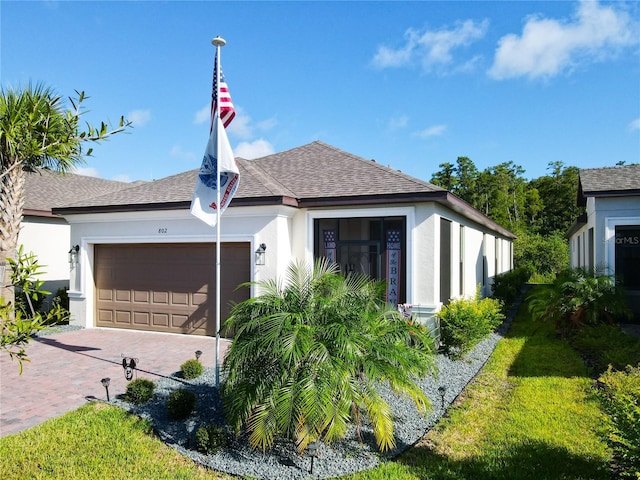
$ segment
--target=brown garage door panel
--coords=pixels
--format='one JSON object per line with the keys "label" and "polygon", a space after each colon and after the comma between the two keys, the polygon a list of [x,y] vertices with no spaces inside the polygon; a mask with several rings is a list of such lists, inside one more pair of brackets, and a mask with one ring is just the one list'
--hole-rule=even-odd
{"label": "brown garage door panel", "polygon": [[[128,245],[95,245],[96,318],[98,326],[208,335],[215,335],[215,244],[132,244]],[[239,284],[250,280],[251,254],[248,243],[226,243],[222,245],[221,260],[221,319],[228,317],[230,301],[240,302],[250,297],[248,289],[235,290]]]}

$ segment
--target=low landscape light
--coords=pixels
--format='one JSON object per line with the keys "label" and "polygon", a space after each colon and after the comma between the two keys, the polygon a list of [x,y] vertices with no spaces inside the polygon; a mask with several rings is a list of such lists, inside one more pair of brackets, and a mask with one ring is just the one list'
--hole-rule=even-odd
{"label": "low landscape light", "polygon": [[444,411],[445,402],[446,388],[447,387],[443,385],[439,387],[438,386],[438,391],[441,397],[441,407]]}
{"label": "low landscape light", "polygon": [[106,377],[101,379],[101,382],[104,387],[106,391],[107,402],[108,401],[110,401],[109,394],[110,377]]}
{"label": "low landscape light", "polygon": [[321,445],[321,443],[317,441],[313,442],[311,442],[307,447],[306,449],[308,454],[311,459],[310,469],[309,473],[312,474],[313,472],[314,459],[317,457],[318,451]]}
{"label": "low landscape light", "polygon": [[198,361],[201,356],[203,352],[200,350],[196,350],[195,352],[195,356]]}

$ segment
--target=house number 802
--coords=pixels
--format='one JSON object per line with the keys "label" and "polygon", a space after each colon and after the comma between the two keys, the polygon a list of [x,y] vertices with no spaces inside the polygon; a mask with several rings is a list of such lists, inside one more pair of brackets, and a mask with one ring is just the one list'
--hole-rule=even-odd
{"label": "house number 802", "polygon": [[168,230],[167,228],[159,228],[158,231],[159,234],[166,234]]}

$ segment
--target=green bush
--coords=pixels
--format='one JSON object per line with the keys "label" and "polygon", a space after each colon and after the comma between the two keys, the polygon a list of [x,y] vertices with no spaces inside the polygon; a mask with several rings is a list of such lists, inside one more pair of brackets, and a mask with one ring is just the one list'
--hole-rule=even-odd
{"label": "green bush", "polygon": [[495,299],[489,298],[480,299],[479,289],[474,299],[463,298],[451,301],[448,305],[443,306],[438,314],[441,324],[441,338],[447,353],[454,358],[460,358],[469,351],[478,343],[489,335],[504,319],[501,302]]}
{"label": "green bush", "polygon": [[147,402],[152,398],[155,387],[154,383],[147,379],[142,378],[131,381],[127,386],[125,396],[125,400],[138,405]]}
{"label": "green bush", "polygon": [[524,268],[530,272],[542,275],[556,274],[565,269],[569,262],[569,252],[568,243],[563,234],[557,232],[544,236],[544,235],[521,232],[518,236],[513,245],[514,251],[514,263],[517,268]]}
{"label": "green bush", "polygon": [[501,301],[505,309],[508,309],[512,304],[520,292],[523,286],[529,279],[531,275],[531,271],[524,267],[520,267],[508,272],[495,276],[492,288],[492,296]]}
{"label": "green bush", "polygon": [[620,477],[635,478],[640,478],[640,365],[636,367],[628,366],[626,371],[614,371],[611,367],[598,379],[604,387],[600,395],[605,410],[611,418],[612,422],[609,438],[618,465],[620,469]]}
{"label": "green bush", "polygon": [[631,313],[627,305],[627,300],[623,289],[616,283],[614,279],[593,269],[577,268],[565,270],[558,275],[551,285],[538,285],[527,297],[530,312],[535,320],[547,320],[555,322],[556,328],[565,334],[586,325],[596,325],[600,323],[613,323],[624,316],[629,317]]}
{"label": "green bush", "polygon": [[53,299],[53,304],[56,305],[56,304],[67,310],[69,309],[69,298],[68,293],[69,287],[62,287],[57,290]]}
{"label": "green bush", "polygon": [[596,375],[603,373],[609,365],[618,370],[624,370],[627,365],[635,365],[640,363],[640,339],[624,333],[618,325],[601,324],[593,326],[586,326],[578,330],[570,339],[571,344],[586,360]]}
{"label": "green bush", "polygon": [[177,420],[187,418],[195,407],[196,399],[194,392],[184,389],[179,389],[172,392],[167,400],[166,407],[170,417]]}
{"label": "green bush", "polygon": [[191,359],[186,361],[181,365],[180,369],[182,377],[186,379],[193,379],[198,377],[203,374],[204,368],[200,361],[196,359]]}
{"label": "green bush", "polygon": [[195,435],[196,443],[196,449],[200,452],[208,454],[214,454],[227,445],[227,438],[224,429],[216,425],[210,424],[211,425],[200,426],[197,430]]}

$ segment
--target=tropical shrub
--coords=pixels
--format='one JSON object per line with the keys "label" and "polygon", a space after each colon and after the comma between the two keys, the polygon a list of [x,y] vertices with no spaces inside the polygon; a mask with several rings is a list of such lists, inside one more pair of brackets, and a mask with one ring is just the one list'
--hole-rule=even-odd
{"label": "tropical shrub", "polygon": [[600,395],[605,410],[609,415],[612,421],[609,437],[609,442],[613,448],[617,464],[620,469],[619,476],[630,478],[640,478],[640,365],[636,367],[628,366],[625,371],[614,371],[611,367],[598,379],[603,388]]}
{"label": "tropical shrub", "polygon": [[227,445],[227,439],[226,434],[223,428],[213,424],[200,426],[197,430],[195,435],[196,449],[200,452],[208,454],[214,454]]}
{"label": "tropical shrub", "polygon": [[180,370],[182,377],[186,379],[193,379],[199,377],[204,372],[204,368],[200,361],[196,359],[191,359],[186,361],[181,365]]}
{"label": "tropical shrub", "polygon": [[57,290],[54,297],[52,301],[54,305],[59,304],[63,308],[69,310],[69,304],[68,287],[62,287]]}
{"label": "tropical shrub", "polygon": [[358,436],[363,416],[368,417],[379,449],[383,451],[394,447],[393,414],[377,388],[379,382],[387,382],[395,392],[409,395],[423,413],[429,406],[429,401],[416,383],[416,378],[434,372],[433,341],[426,329],[409,324],[396,309],[384,301],[384,284],[360,275],[341,276],[338,266],[322,258],[313,267],[300,263],[290,264],[285,280],[265,280],[256,284],[262,294],[234,306],[227,323],[236,333],[223,365],[227,378],[221,390],[228,423],[238,431],[246,429],[251,447],[265,450],[272,446],[276,437],[292,438],[301,452],[311,442],[319,440],[329,443],[345,436],[350,425],[355,425]]}
{"label": "tropical shrub", "polygon": [[187,418],[195,407],[196,399],[195,394],[187,389],[179,389],[172,392],[169,396],[166,403],[167,411],[170,417],[177,420]]}
{"label": "tropical shrub", "polygon": [[612,323],[619,318],[631,315],[623,289],[610,277],[592,269],[577,268],[565,270],[558,275],[552,284],[539,286],[532,291],[527,298],[529,303],[529,309],[534,319],[543,319],[555,322],[556,328],[565,333],[585,325],[594,325],[605,322]]}
{"label": "tropical shrub", "polygon": [[149,401],[153,396],[155,385],[151,380],[140,378],[132,381],[127,385],[125,396],[126,401],[139,405]]}
{"label": "tropical shrub", "polygon": [[531,276],[531,271],[524,267],[520,267],[495,276],[492,286],[492,296],[500,301],[505,309],[508,309],[512,304],[520,292],[524,284],[528,281]]}
{"label": "tropical shrub", "polygon": [[502,312],[502,306],[499,300],[491,298],[481,299],[479,288],[474,298],[462,298],[453,300],[442,308],[437,314],[440,319],[441,339],[447,354],[455,358],[461,358],[478,343],[485,338],[499,326],[505,318]]}
{"label": "tropical shrub", "polygon": [[39,311],[43,298],[49,293],[42,288],[44,282],[38,278],[42,273],[42,268],[39,264],[36,256],[32,253],[25,253],[22,244],[17,250],[15,259],[11,258],[6,259],[10,266],[9,276],[15,293],[14,298],[15,303],[7,302],[5,298],[0,298],[0,352],[4,351],[9,354],[10,358],[18,360],[20,370],[22,374],[22,362],[28,360],[25,348],[33,334],[43,329],[48,325],[60,323],[69,319],[69,312],[58,304],[45,314]]}
{"label": "tropical shrub", "polygon": [[610,364],[615,370],[624,370],[627,365],[635,365],[640,364],[640,339],[627,334],[621,330],[620,326],[616,324],[600,324],[585,326],[575,332],[569,339],[571,344],[583,357],[596,376],[604,372]]}

